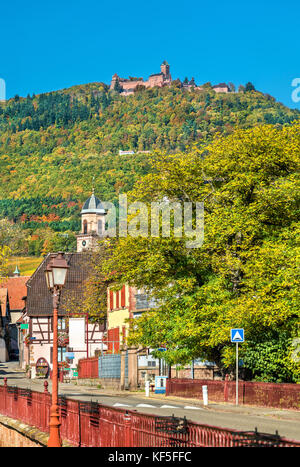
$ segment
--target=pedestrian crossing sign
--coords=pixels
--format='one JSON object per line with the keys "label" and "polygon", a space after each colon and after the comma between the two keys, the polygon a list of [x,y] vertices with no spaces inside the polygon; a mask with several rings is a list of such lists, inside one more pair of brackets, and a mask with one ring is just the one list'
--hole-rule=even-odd
{"label": "pedestrian crossing sign", "polygon": [[231,342],[244,342],[244,329],[242,329],[238,328],[240,329],[231,329]]}

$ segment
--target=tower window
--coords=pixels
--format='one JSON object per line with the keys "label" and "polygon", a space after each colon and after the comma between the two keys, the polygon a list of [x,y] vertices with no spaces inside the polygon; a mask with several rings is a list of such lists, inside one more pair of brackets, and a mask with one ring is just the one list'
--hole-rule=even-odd
{"label": "tower window", "polygon": [[87,234],[87,220],[84,220],[83,223],[83,233],[86,234]]}
{"label": "tower window", "polygon": [[98,220],[98,233],[101,234],[102,234],[103,230],[103,224],[102,220]]}

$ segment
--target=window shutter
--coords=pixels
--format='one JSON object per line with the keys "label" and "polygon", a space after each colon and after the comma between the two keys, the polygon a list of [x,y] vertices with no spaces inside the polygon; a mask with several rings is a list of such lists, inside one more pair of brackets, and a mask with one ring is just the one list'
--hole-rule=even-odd
{"label": "window shutter", "polygon": [[121,307],[125,307],[125,285],[124,285],[121,290]]}
{"label": "window shutter", "polygon": [[109,295],[110,306],[110,310],[113,310],[113,292],[114,291],[110,290]]}

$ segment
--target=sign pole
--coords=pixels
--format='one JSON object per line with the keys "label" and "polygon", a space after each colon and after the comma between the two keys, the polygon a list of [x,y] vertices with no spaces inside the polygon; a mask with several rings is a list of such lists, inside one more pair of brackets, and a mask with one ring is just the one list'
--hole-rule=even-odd
{"label": "sign pole", "polygon": [[236,405],[238,405],[238,342],[236,342]]}
{"label": "sign pole", "polygon": [[231,341],[232,343],[236,343],[236,405],[238,405],[238,372],[239,368],[238,349],[238,343],[240,342],[244,342],[245,338],[244,337],[244,329],[238,328],[234,328],[236,329],[231,329],[230,333],[231,337]]}

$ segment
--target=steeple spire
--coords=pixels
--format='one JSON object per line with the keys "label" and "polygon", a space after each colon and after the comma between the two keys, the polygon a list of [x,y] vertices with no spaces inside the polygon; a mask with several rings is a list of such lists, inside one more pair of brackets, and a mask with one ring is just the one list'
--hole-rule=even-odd
{"label": "steeple spire", "polygon": [[92,193],[90,197],[86,200],[82,207],[81,212],[81,232],[77,236],[77,252],[81,252],[87,250],[92,250],[97,248],[97,243],[100,237],[102,237],[105,230],[105,221],[106,211],[101,202],[99,198],[96,197],[94,193],[95,189],[94,184],[94,176],[92,179]]}
{"label": "steeple spire", "polygon": [[92,183],[92,194],[94,195],[95,190],[94,186],[95,176],[93,176]]}

